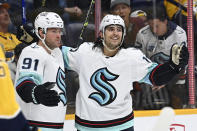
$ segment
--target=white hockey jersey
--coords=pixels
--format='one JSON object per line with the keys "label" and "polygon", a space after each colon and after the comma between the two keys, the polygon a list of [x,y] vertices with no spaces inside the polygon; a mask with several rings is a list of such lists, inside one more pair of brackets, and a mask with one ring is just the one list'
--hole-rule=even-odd
{"label": "white hockey jersey", "polygon": [[148,25],[144,27],[138,32],[136,40],[135,45],[136,46],[142,49],[142,52],[149,58],[153,61],[159,64],[162,64],[168,61],[170,57],[170,52],[172,45],[176,43],[180,45],[181,44],[185,44],[187,47],[187,38],[186,33],[182,28],[175,24],[169,21],[168,22],[168,31],[166,35],[160,38],[153,34],[151,30],[149,25]]}
{"label": "white hockey jersey", "polygon": [[55,87],[51,90],[55,90],[59,93],[61,101],[58,104],[58,106],[50,107],[45,106],[41,104],[26,103],[18,96],[17,98],[21,108],[30,125],[35,126],[51,128],[56,128],[60,129],[63,128],[63,124],[65,119],[67,98],[66,97],[66,88],[64,80],[65,76],[64,65],[63,61],[62,54],[59,48],[54,49],[51,54],[48,54],[44,48],[40,46],[39,46],[35,43],[34,43],[24,49],[23,50],[20,56],[17,67],[17,71],[15,85],[16,89],[23,81],[30,79],[37,85],[44,84],[42,83],[49,82],[56,82],[56,83]]}
{"label": "white hockey jersey", "polygon": [[138,81],[150,83],[148,77],[150,72],[157,64],[153,63],[148,59],[145,56],[139,49],[131,48],[125,49],[121,49],[115,56],[111,57],[105,56],[100,48],[93,49],[93,43],[83,43],[78,49],[74,49],[67,47],[63,46],[62,49],[64,60],[67,68],[76,71],[79,75],[80,88],[77,93],[76,100],[76,106],[75,125],[78,130],[83,131],[95,130],[104,131],[119,131],[133,126],[133,117],[132,100],[130,92],[133,88],[132,82]]}

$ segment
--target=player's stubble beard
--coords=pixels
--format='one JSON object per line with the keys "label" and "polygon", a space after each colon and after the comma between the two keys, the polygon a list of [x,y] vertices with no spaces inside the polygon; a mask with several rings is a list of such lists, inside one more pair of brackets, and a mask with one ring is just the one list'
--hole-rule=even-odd
{"label": "player's stubble beard", "polygon": [[[121,45],[121,41],[122,40],[118,41],[118,44],[114,42],[116,42],[117,41],[112,42],[114,41],[108,41],[108,42],[105,40],[103,40],[103,44],[106,48],[108,51],[114,51],[118,49],[119,49],[119,48]],[[121,39],[122,39],[122,38],[121,37]]]}

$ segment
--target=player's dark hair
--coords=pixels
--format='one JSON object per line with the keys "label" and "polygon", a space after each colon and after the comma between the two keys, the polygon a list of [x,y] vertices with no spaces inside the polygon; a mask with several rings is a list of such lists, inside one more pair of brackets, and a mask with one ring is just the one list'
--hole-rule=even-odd
{"label": "player's dark hair", "polygon": [[102,38],[99,36],[94,43],[93,49],[97,47],[102,48],[103,50]]}

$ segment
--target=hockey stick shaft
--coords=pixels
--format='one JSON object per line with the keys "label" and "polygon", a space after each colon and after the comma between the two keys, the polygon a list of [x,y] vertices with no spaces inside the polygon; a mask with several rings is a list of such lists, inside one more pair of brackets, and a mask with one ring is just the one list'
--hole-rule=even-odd
{"label": "hockey stick shaft", "polygon": [[42,0],[42,7],[45,7],[46,1],[47,0]]}
{"label": "hockey stick shaft", "polygon": [[25,4],[25,0],[22,0],[22,24],[25,24],[26,22],[26,13]]}
{"label": "hockey stick shaft", "polygon": [[85,21],[84,21],[83,25],[79,38],[82,39],[83,39],[82,36],[85,29],[87,28],[88,24],[89,17],[94,4],[95,4],[95,0],[92,0],[89,7],[86,17]]}

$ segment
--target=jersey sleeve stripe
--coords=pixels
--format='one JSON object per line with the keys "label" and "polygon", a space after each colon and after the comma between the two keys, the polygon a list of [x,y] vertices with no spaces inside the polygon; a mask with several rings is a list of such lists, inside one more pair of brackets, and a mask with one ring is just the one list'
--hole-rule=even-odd
{"label": "jersey sleeve stripe", "polygon": [[150,76],[150,80],[154,86],[155,85],[156,85],[153,77],[155,72],[162,64],[159,64],[159,65],[155,67],[153,71],[151,72]]}
{"label": "jersey sleeve stripe", "polygon": [[30,87],[34,86],[33,87],[37,85],[33,82],[29,80],[25,80],[27,81],[24,81],[17,85],[19,86],[16,86],[16,90],[17,90],[22,87],[25,86],[32,86]]}
{"label": "jersey sleeve stripe", "polygon": [[50,128],[58,129],[62,129],[64,124],[65,123],[54,123],[46,122],[34,121],[30,121],[29,119],[28,123],[32,126],[36,126]]}

